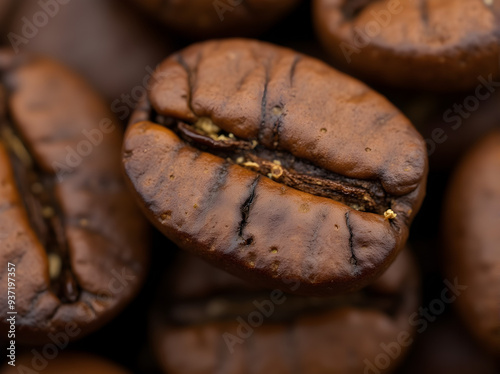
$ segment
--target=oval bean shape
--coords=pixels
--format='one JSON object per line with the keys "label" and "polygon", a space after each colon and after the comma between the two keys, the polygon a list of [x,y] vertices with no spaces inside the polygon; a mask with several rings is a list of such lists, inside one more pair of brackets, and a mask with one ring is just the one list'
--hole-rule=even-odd
{"label": "oval bean shape", "polygon": [[[176,266],[168,289],[169,295],[163,290],[150,317],[151,323],[151,339],[154,352],[164,373],[174,374],[215,373],[298,373],[307,374],[360,373],[377,364],[382,351],[381,342],[391,347],[393,355],[381,372],[386,373],[392,372],[403,359],[414,338],[415,328],[410,317],[417,312],[420,296],[419,279],[414,258],[408,249],[404,249],[387,271],[370,286],[355,293],[322,298],[295,296],[276,290],[259,289],[237,279],[191,256],[183,256]],[[288,290],[297,286],[291,283]]]}
{"label": "oval bean shape", "polygon": [[471,333],[485,346],[498,357],[500,353],[500,305],[498,301],[500,292],[500,131],[494,131],[479,142],[466,156],[459,166],[450,184],[446,199],[443,218],[443,229],[446,246],[445,261],[448,279],[455,279],[463,291],[455,304],[460,315]]}
{"label": "oval bean shape", "polygon": [[182,248],[194,252],[232,273],[267,286],[283,287],[286,279],[298,280],[301,284],[297,294],[332,294],[362,287],[387,268],[406,241],[410,223],[418,210],[424,195],[427,165],[424,143],[407,119],[382,97],[360,83],[309,57],[269,44],[245,39],[232,39],[196,44],[167,59],[157,70],[150,95],[135,112],[125,139],[123,158],[126,174],[148,217],[164,234]]}
{"label": "oval bean shape", "polygon": [[[16,311],[16,341],[30,345],[50,342],[51,333],[69,340],[78,339],[99,328],[112,318],[135,296],[144,279],[148,261],[147,223],[134,203],[127,189],[121,172],[120,153],[122,134],[118,122],[97,94],[74,74],[56,63],[40,58],[20,58],[2,53],[0,59],[2,83],[0,89],[0,252],[3,264],[0,273],[4,291],[0,296],[0,312],[7,317],[9,311]],[[8,327],[10,323],[4,318],[2,324]],[[7,283],[13,292],[7,294]]]}
{"label": "oval bean shape", "polygon": [[500,2],[495,0],[319,0],[313,0],[313,18],[318,36],[326,50],[331,53],[337,63],[348,71],[374,82],[405,88],[448,92],[472,90],[483,82],[479,77],[486,81],[492,77],[495,81],[500,75],[499,61],[500,55]]}

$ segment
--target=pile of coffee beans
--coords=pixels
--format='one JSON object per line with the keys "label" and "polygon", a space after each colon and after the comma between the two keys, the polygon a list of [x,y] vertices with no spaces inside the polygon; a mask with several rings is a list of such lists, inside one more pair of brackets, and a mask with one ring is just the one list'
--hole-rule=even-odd
{"label": "pile of coffee beans", "polygon": [[500,27],[500,0],[141,0],[4,0],[0,7],[0,342],[5,354],[0,359],[0,374],[28,373],[261,374],[500,373]]}

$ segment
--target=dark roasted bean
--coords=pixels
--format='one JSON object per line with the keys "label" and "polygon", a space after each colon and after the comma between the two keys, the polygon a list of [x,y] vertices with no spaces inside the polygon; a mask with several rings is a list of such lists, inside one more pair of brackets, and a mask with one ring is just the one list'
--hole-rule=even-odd
{"label": "dark roasted bean", "polygon": [[[160,34],[148,19],[139,17],[134,6],[121,0],[88,0],[80,1],[58,0],[43,0],[44,6],[40,6],[40,1],[24,0],[9,0],[17,4],[4,23],[10,34],[3,35],[14,50],[26,53],[41,53],[56,59],[79,72],[111,102],[113,111],[121,118],[125,118],[131,113],[138,97],[147,89],[150,79],[150,73],[162,59],[173,50],[172,43],[165,33]],[[50,21],[41,28],[37,18],[46,13],[45,9],[50,9]],[[35,31],[37,36],[25,38],[29,33]],[[30,21],[34,31],[26,26]]]}
{"label": "dark roasted bean", "polygon": [[324,47],[334,58],[337,64],[361,77],[374,82],[412,89],[419,89],[443,92],[463,91],[475,88],[481,83],[477,77],[500,77],[500,2],[496,0],[455,0],[441,1],[419,0],[313,0],[313,16],[317,33]]}
{"label": "dark roasted bean", "polygon": [[[71,72],[56,63],[39,58],[14,58],[8,54],[1,54],[0,167],[0,252],[5,265],[0,270],[0,281],[6,286],[8,277],[15,277],[17,341],[32,345],[49,341],[49,333],[65,332],[68,324],[74,324],[68,339],[81,338],[104,324],[121,310],[137,292],[145,276],[148,256],[147,226],[131,199],[121,175],[120,155],[121,133],[118,123],[104,103],[87,85]],[[0,297],[0,311],[4,316],[8,310],[7,290]],[[9,275],[7,263],[15,264],[15,276]]]}
{"label": "dark roasted bean", "polygon": [[408,250],[404,250],[383,276],[375,281],[370,287],[356,293],[326,298],[294,296],[277,291],[259,289],[219,270],[194,257],[185,255],[175,266],[175,274],[168,282],[170,294],[163,290],[151,319],[152,342],[159,363],[165,373],[174,374],[215,373],[227,371],[235,374],[251,372],[255,374],[280,373],[323,374],[338,373],[363,373],[370,364],[374,367],[379,364],[377,357],[384,353],[381,347],[381,342],[395,350],[399,350],[396,357],[388,360],[385,372],[389,372],[397,366],[414,339],[415,326],[411,326],[410,316],[417,310],[419,299],[419,282],[414,260]]}
{"label": "dark roasted bean", "polygon": [[443,227],[446,246],[445,264],[448,278],[456,282],[460,294],[455,303],[459,313],[472,334],[478,338],[487,348],[498,356],[500,355],[500,193],[500,131],[495,131],[477,144],[465,157],[451,181],[445,204]]}
{"label": "dark roasted bean", "polygon": [[302,286],[295,292],[305,294],[330,294],[359,288],[367,284],[387,268],[406,241],[410,224],[424,198],[427,169],[427,158],[423,141],[407,119],[382,97],[358,82],[313,59],[286,49],[255,41],[235,39],[197,44],[167,59],[157,71],[156,81],[148,98],[134,114],[125,141],[123,159],[128,179],[150,220],[168,237],[178,245],[243,278],[270,286],[283,288],[285,279],[298,280]]}
{"label": "dark roasted bean", "polygon": [[241,0],[237,1],[215,0],[194,0],[172,1],[144,0],[135,0],[135,2],[153,15],[162,20],[166,25],[177,33],[196,39],[204,39],[225,36],[245,36],[256,35],[264,31],[288,13],[298,4],[300,0]]}

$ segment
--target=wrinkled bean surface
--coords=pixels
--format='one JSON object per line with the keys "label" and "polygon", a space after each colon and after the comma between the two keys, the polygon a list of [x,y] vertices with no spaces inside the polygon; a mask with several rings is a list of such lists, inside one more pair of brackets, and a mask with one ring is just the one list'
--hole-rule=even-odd
{"label": "wrinkled bean surface", "polygon": [[286,49],[255,41],[235,39],[197,44],[170,57],[160,67],[149,97],[134,114],[125,140],[123,158],[128,178],[150,220],[168,237],[182,248],[192,251],[234,274],[270,286],[283,287],[285,278],[301,281],[300,293],[327,294],[359,288],[381,273],[389,265],[406,241],[410,224],[423,199],[427,169],[427,160],[422,139],[405,117],[383,98],[360,83],[311,58]]}
{"label": "wrinkled bean surface", "polygon": [[[170,281],[171,298],[162,295],[152,321],[152,339],[157,358],[165,373],[173,374],[210,373],[248,373],[263,374],[272,372],[313,374],[328,373],[362,373],[365,367],[365,360],[373,362],[380,353],[380,342],[396,342],[400,333],[405,331],[410,342],[415,329],[409,323],[411,314],[415,312],[419,301],[419,283],[414,261],[408,250],[404,250],[383,276],[377,280],[368,288],[353,294],[326,298],[292,296],[278,291],[264,290],[238,280],[194,257],[185,257],[175,266],[176,274]],[[399,364],[410,344],[404,344],[398,357],[391,361],[387,373]],[[290,283],[289,290],[297,285]]]}
{"label": "wrinkled bean surface", "polygon": [[[15,276],[17,341],[35,344],[49,341],[48,332],[65,332],[70,340],[80,338],[101,326],[117,314],[137,292],[145,276],[148,254],[146,225],[127,190],[121,175],[120,160],[121,133],[119,125],[104,103],[87,85],[71,72],[49,60],[19,58],[4,53],[0,57],[2,72],[0,127],[0,252],[4,265],[0,272],[3,292],[0,296],[0,309],[5,316],[7,311],[7,279]],[[15,264],[15,275],[9,275],[8,263]]]}
{"label": "wrinkled bean surface", "polygon": [[336,63],[364,78],[379,83],[412,89],[418,89],[449,92],[473,89],[479,84],[478,76],[487,79],[490,75],[494,80],[500,76],[499,60],[500,56],[500,0],[381,0],[313,0],[314,21],[317,33],[323,45],[335,59]]}

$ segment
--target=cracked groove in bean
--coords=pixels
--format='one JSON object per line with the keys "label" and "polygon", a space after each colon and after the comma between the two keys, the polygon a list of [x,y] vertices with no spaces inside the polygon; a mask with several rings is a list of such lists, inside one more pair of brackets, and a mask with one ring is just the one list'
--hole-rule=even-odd
{"label": "cracked groove in bean", "polygon": [[43,173],[30,154],[20,135],[15,131],[10,119],[0,124],[0,140],[5,144],[14,173],[14,177],[31,226],[42,246],[46,251],[49,265],[50,289],[64,303],[72,303],[79,299],[80,288],[71,269],[68,244],[65,232],[65,221],[55,195],[55,177]]}

